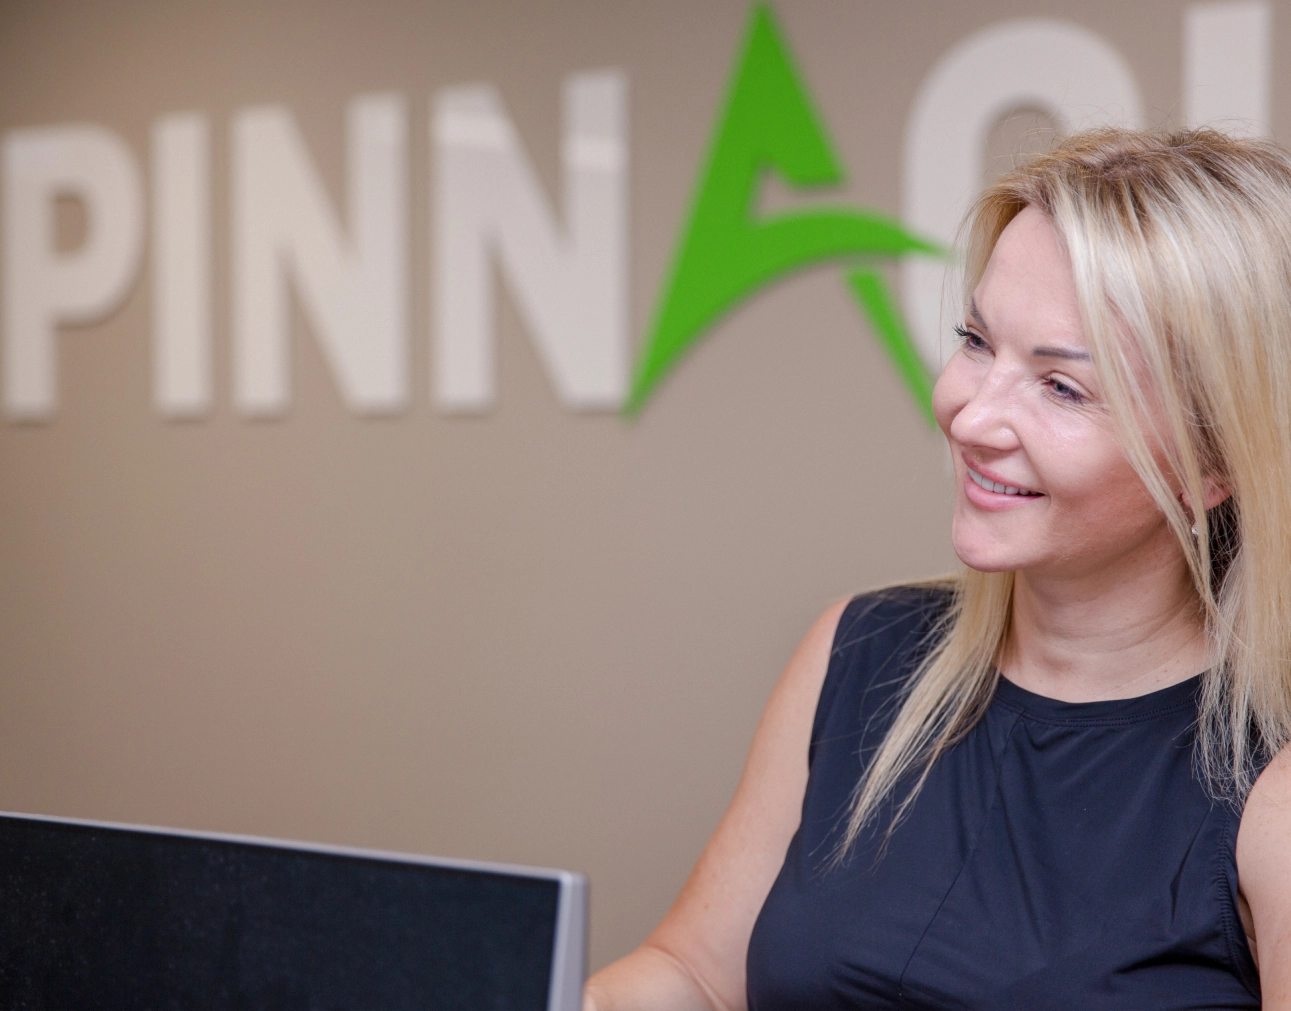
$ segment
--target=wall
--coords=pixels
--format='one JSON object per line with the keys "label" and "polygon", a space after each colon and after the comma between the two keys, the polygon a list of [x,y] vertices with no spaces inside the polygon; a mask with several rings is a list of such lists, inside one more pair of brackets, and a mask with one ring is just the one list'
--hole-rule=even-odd
{"label": "wall", "polygon": [[[945,454],[831,266],[802,272],[742,303],[714,327],[633,422],[608,411],[574,411],[558,399],[508,285],[498,288],[499,387],[493,408],[470,415],[441,411],[432,398],[429,114],[437,88],[486,81],[498,86],[547,195],[560,194],[560,86],[574,71],[621,68],[630,86],[629,327],[634,347],[646,331],[747,20],[743,2],[612,4],[564,0],[404,3],[9,0],[0,16],[0,129],[89,121],[119,133],[147,176],[150,128],[161,114],[198,110],[211,121],[213,408],[190,421],[165,418],[152,406],[152,247],[120,305],[96,322],[62,326],[57,342],[57,410],[45,420],[0,422],[0,808],[571,867],[592,879],[594,968],[633,947],[666,909],[729,798],[762,703],[797,640],[824,606],[855,590],[950,569]],[[229,119],[243,106],[276,101],[291,109],[334,206],[345,207],[345,104],[357,94],[395,90],[409,106],[411,398],[405,410],[369,418],[348,408],[298,297],[291,321],[291,407],[282,417],[251,419],[234,407],[230,338]],[[1149,124],[1180,122],[1184,8],[1177,0],[781,2],[775,8],[849,174],[823,198],[900,214],[903,140],[916,93],[934,65],[958,39],[1003,19],[1045,15],[1071,20],[1103,37],[1131,67]],[[990,176],[1033,136],[1006,115],[979,150],[946,150]],[[70,250],[91,226],[75,201],[60,203],[58,243]],[[771,181],[764,206],[786,208],[816,200]],[[1273,53],[1291,52],[1285,4],[1273,17]],[[1271,79],[1275,136],[1288,87],[1279,68]]]}

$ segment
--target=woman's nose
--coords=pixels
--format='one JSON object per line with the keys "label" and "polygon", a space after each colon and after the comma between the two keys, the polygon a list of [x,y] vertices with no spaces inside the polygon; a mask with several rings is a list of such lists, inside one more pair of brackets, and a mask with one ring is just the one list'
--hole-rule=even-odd
{"label": "woman's nose", "polygon": [[949,435],[957,442],[1002,451],[1014,448],[1018,441],[1015,427],[1016,393],[1014,378],[997,361],[982,374],[979,382],[969,389],[967,398],[951,420]]}

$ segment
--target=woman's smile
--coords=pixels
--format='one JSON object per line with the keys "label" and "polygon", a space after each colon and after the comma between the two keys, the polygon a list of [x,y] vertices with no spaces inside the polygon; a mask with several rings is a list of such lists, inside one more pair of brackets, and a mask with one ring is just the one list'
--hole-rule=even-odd
{"label": "woman's smile", "polygon": [[1000,482],[975,469],[966,463],[967,476],[980,488],[995,495],[1016,496],[1026,498],[1041,497],[1042,493],[1022,487]]}

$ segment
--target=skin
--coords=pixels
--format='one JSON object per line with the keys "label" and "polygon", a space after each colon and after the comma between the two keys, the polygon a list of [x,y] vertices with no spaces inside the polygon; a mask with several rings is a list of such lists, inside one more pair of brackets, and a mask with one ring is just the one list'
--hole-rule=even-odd
{"label": "skin", "polygon": [[[1015,571],[1015,630],[1001,663],[1002,674],[1035,693],[1074,702],[1139,696],[1193,676],[1207,666],[1206,646],[1185,559],[1165,520],[1121,449],[1089,355],[1070,266],[1057,236],[1043,213],[1028,207],[1006,227],[968,307],[959,350],[948,363],[934,392],[934,411],[949,443],[958,489],[951,537],[959,559],[981,571]],[[969,470],[1036,494],[1012,496],[984,490],[969,477]],[[1211,486],[1207,509],[1226,496],[1222,488]]]}
{"label": "skin", "polygon": [[[961,348],[946,366],[934,393],[934,411],[949,444],[957,480],[952,542],[962,562],[983,571],[1015,571],[1015,600],[1011,634],[1000,663],[1003,676],[1038,694],[1073,702],[1136,697],[1187,679],[1209,665],[1206,645],[1183,554],[1151,497],[1121,450],[1089,356],[1066,252],[1045,214],[1027,207],[1005,229],[966,311]],[[639,949],[591,977],[583,1011],[685,1010],[732,1011],[745,1008],[744,962],[752,927],[796,829],[807,779],[806,757],[812,720],[843,602],[821,615],[789,662],[764,711],[736,795],[672,910]],[[1291,1011],[1291,793],[1291,757],[1284,753],[1260,776],[1244,811],[1237,843],[1241,917],[1259,966],[1265,1010]],[[971,478],[972,472],[1029,494],[988,492]],[[1225,488],[1211,481],[1202,506],[1209,509],[1227,497]]]}

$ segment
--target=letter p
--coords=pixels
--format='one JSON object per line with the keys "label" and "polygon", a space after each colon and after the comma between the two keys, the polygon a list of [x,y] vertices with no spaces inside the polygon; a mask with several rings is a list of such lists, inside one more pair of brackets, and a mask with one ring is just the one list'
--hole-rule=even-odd
{"label": "letter p", "polygon": [[[114,309],[128,292],[139,262],[143,233],[142,192],[137,166],[129,149],[116,134],[92,124],[10,130],[3,139],[3,309],[2,384],[4,409],[13,419],[47,420],[56,409],[56,331],[59,324],[92,322]],[[55,200],[60,195],[82,200],[88,221],[87,237],[80,247],[66,253],[55,249]]]}

